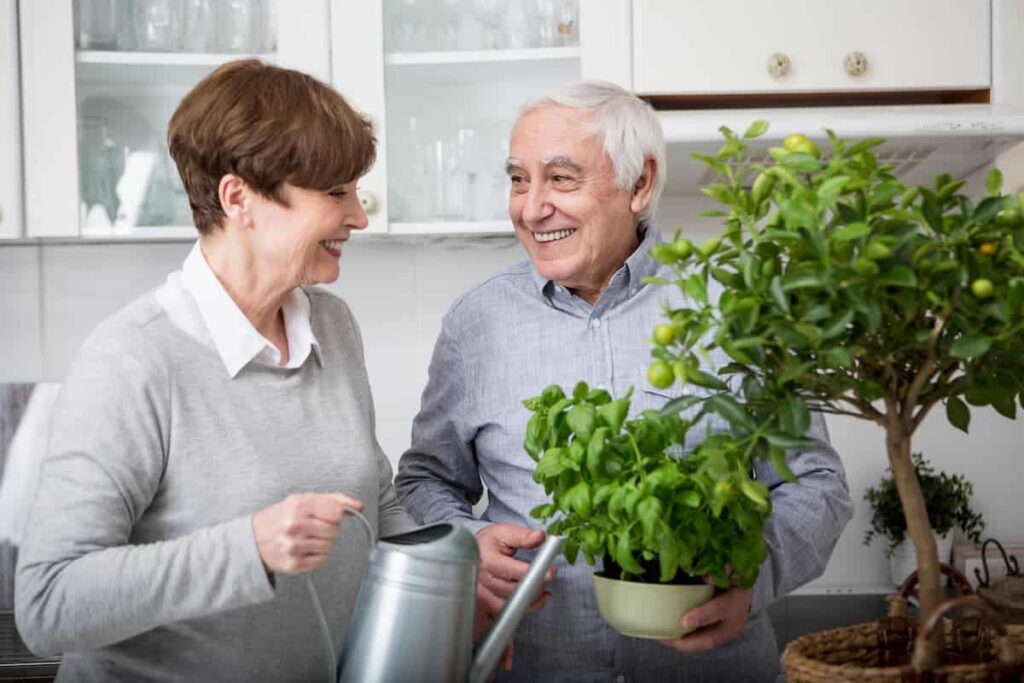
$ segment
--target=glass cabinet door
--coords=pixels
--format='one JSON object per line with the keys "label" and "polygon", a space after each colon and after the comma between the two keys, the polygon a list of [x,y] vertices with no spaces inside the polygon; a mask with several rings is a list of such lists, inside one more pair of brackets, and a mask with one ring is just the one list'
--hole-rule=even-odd
{"label": "glass cabinet door", "polygon": [[[381,145],[376,166],[361,185],[376,213],[371,214],[371,230],[404,234],[512,232],[507,217],[507,182],[504,169],[510,128],[522,104],[562,84],[580,78],[580,27],[576,0],[384,0],[375,11],[358,2],[337,0],[332,6],[334,60],[332,69],[335,87],[372,115]],[[371,82],[356,62],[366,63],[367,54],[380,55],[381,84]],[[375,20],[381,31],[378,36],[356,36],[354,27]]]}
{"label": "glass cabinet door", "polygon": [[22,236],[21,199],[20,110],[18,92],[17,16],[15,0],[0,0],[0,238],[17,238]]}
{"label": "glass cabinet door", "polygon": [[[40,22],[55,21],[63,43],[54,60],[68,54],[73,63],[69,93],[39,93],[44,72],[26,73],[26,110],[70,103],[74,121],[61,120],[60,144],[49,144],[40,130],[33,138],[26,130],[26,151],[41,154],[49,145],[63,167],[71,161],[76,201],[57,221],[73,216],[74,228],[64,233],[64,226],[38,225],[36,234],[79,234],[83,236],[163,237],[194,234],[187,198],[166,146],[166,129],[170,116],[184,94],[208,73],[227,61],[249,57],[300,68],[327,80],[326,3],[320,3],[323,40],[315,40],[317,24],[301,26],[302,15],[319,3],[306,1],[294,12],[290,3],[268,0],[46,0],[27,3],[29,11],[22,14],[22,26],[29,36],[28,51],[39,51]],[[285,46],[303,43],[320,43],[322,66],[286,53]],[[26,178],[38,202],[42,176]],[[28,219],[35,226],[31,200]],[[47,13],[39,6],[52,5]],[[35,63],[28,59],[29,72]]]}

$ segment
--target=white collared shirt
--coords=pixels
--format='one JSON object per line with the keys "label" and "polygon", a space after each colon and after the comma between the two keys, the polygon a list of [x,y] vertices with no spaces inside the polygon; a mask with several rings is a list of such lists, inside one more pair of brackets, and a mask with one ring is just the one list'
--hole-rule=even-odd
{"label": "white collared shirt", "polygon": [[[280,366],[281,352],[254,327],[225,289],[208,264],[197,241],[184,262],[181,270],[170,274],[164,284],[156,291],[156,298],[175,325],[200,341],[214,348],[220,356],[229,375],[234,378],[244,366],[253,361],[265,365]],[[296,368],[301,367],[313,350],[320,362],[319,346],[311,327],[309,298],[301,288],[295,288],[288,295],[282,305],[289,356],[288,362],[282,368]]]}

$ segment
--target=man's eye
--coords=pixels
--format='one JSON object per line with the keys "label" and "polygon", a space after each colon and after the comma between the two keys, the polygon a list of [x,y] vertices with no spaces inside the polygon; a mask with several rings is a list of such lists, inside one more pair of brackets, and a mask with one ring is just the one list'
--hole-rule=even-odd
{"label": "man's eye", "polygon": [[571,182],[574,180],[572,177],[565,175],[557,174],[552,177],[552,180],[557,183],[566,183]]}
{"label": "man's eye", "polygon": [[328,193],[330,197],[337,199],[341,199],[347,196],[347,192],[343,190],[335,190]]}

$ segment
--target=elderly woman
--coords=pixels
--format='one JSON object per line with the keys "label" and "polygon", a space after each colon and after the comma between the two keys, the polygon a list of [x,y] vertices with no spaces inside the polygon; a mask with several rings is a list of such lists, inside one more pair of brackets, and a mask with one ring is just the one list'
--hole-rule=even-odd
{"label": "elderly woman", "polygon": [[358,328],[343,300],[309,285],[336,280],[344,242],[367,223],[354,185],[374,161],[375,143],[370,126],[334,90],[306,75],[250,60],[230,63],[212,73],[184,98],[169,123],[169,147],[185,185],[200,238],[178,273],[101,324],[84,343],[64,382],[16,576],[16,622],[26,642],[37,653],[64,653],[58,680],[309,680],[323,676],[325,651],[307,590],[292,574],[320,568],[314,575],[337,646],[341,645],[368,556],[368,540],[360,524],[343,520],[346,506],[361,510],[382,536],[414,527],[395,499],[390,467],[375,438],[373,407]]}

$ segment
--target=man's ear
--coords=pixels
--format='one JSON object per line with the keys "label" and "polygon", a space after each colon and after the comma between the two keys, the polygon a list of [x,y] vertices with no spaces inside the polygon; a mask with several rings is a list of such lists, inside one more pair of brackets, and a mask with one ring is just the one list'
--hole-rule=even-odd
{"label": "man's ear", "polygon": [[645,157],[643,168],[639,178],[634,186],[631,201],[631,210],[634,214],[638,214],[644,211],[650,204],[653,198],[656,175],[662,171],[658,167],[657,161],[652,157]]}
{"label": "man's ear", "polygon": [[221,178],[218,188],[218,196],[220,204],[228,223],[242,226],[248,228],[251,224],[251,210],[252,192],[244,180],[233,174],[226,174]]}

